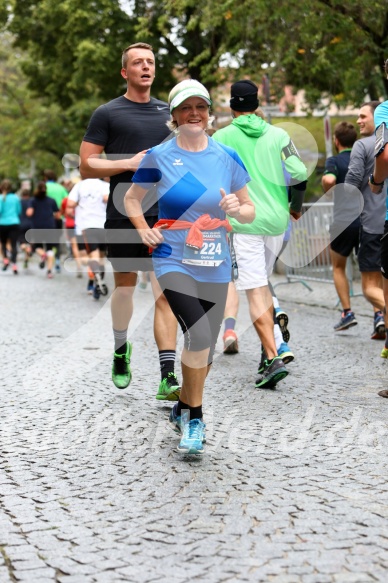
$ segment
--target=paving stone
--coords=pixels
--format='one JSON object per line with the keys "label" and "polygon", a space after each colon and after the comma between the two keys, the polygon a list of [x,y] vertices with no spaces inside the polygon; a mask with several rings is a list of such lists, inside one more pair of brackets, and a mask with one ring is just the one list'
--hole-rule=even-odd
{"label": "paving stone", "polygon": [[[385,405],[375,393],[384,386],[385,364],[379,357],[380,344],[370,342],[371,309],[362,298],[354,298],[358,329],[335,336],[331,327],[339,315],[334,310],[333,285],[316,283],[308,294],[298,285],[278,286],[279,297],[289,316],[295,362],[288,364],[289,376],[273,391],[258,391],[253,387],[260,345],[249,321],[246,299],[242,296],[238,324],[240,351],[236,356],[223,356],[221,340],[217,346],[213,368],[206,382],[205,411],[209,441],[203,460],[184,460],[174,450],[178,438],[169,430],[167,420],[171,404],[158,403],[153,399],[160,372],[152,331],[153,305],[151,295],[135,293],[135,319],[129,334],[134,343],[132,360],[133,379],[127,391],[116,391],[110,380],[112,349],[109,297],[93,303],[85,294],[85,283],[66,271],[48,283],[33,262],[29,275],[21,273],[18,281],[1,272],[2,312],[0,347],[9,356],[1,361],[0,401],[2,456],[0,463],[0,582],[56,583],[171,583],[171,572],[176,583],[198,580],[208,583],[361,583],[386,580],[387,461],[385,444],[388,433]],[[25,368],[16,370],[12,349],[20,339],[17,323],[28,341],[24,347]],[[34,306],[25,319],[26,288]],[[112,290],[112,275],[107,272],[108,285]]]}
{"label": "paving stone", "polygon": [[11,577],[7,568],[1,565],[0,566],[0,581],[3,583],[12,583],[12,581]]}
{"label": "paving stone", "polygon": [[48,579],[55,580],[55,571],[47,566],[43,568],[39,568],[27,570],[14,570],[13,575],[17,580],[30,582],[32,580],[39,581],[42,579]]}

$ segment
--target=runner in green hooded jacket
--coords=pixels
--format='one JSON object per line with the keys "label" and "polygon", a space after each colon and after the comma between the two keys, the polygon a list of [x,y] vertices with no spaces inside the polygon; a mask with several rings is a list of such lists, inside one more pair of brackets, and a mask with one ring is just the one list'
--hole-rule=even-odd
{"label": "runner in green hooded jacket", "polygon": [[[248,298],[252,320],[262,343],[263,355],[259,368],[260,375],[256,382],[256,387],[272,387],[288,374],[283,364],[294,358],[284,340],[287,351],[277,352],[284,341],[279,328],[277,342],[274,336],[274,310],[272,296],[268,287],[268,279],[272,272],[273,266],[282,246],[284,234],[288,227],[290,216],[296,219],[300,218],[307,177],[307,171],[288,133],[282,129],[269,124],[255,114],[259,104],[257,86],[247,79],[232,84],[230,105],[234,119],[230,125],[216,132],[213,137],[217,141],[233,148],[241,157],[252,179],[248,186],[249,195],[255,206],[256,219],[250,225],[242,225],[231,219],[233,230],[233,245],[236,256],[238,276],[235,282],[237,290],[245,290]],[[236,318],[226,310],[225,315],[230,321]],[[238,342],[235,333],[231,329],[230,339]],[[237,316],[238,303],[232,300],[231,304],[236,305],[235,316]],[[289,202],[289,186],[291,202]]]}

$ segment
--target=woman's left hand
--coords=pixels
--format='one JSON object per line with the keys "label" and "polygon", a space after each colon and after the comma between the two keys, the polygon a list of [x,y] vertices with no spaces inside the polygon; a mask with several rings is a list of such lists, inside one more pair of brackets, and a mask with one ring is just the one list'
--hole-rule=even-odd
{"label": "woman's left hand", "polygon": [[231,217],[235,218],[239,216],[241,206],[238,198],[235,193],[226,194],[225,190],[221,187],[220,192],[222,197],[219,205],[224,212]]}

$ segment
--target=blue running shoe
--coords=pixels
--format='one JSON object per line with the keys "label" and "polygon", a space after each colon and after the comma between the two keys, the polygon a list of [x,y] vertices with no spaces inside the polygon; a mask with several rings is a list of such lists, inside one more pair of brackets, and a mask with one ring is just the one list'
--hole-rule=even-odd
{"label": "blue running shoe", "polygon": [[290,333],[288,329],[287,328],[289,319],[287,314],[280,308],[275,308],[275,317],[281,331],[284,343],[288,343],[290,339]]}
{"label": "blue running shoe", "polygon": [[375,313],[374,318],[374,324],[373,333],[372,331],[371,339],[385,340],[385,325],[383,313],[379,311]]}
{"label": "blue running shoe", "polygon": [[183,432],[181,440],[177,448],[178,452],[186,454],[197,455],[202,455],[204,452],[203,441],[203,437],[205,425],[200,419],[193,419],[183,425]]}
{"label": "blue running shoe", "polygon": [[294,355],[290,349],[287,343],[283,342],[280,346],[278,350],[278,356],[282,359],[284,364],[288,364],[294,360]]}
{"label": "blue running shoe", "polygon": [[[182,417],[177,415],[177,408],[178,404],[176,403],[171,410],[169,416],[169,422],[173,430],[177,433],[182,434],[182,425],[183,427]],[[202,442],[206,444],[206,437],[205,428],[203,431],[203,435]]]}
{"label": "blue running shoe", "polygon": [[94,285],[93,290],[93,294],[92,292],[93,298],[93,299],[98,300],[99,300],[101,293],[100,295],[100,291],[98,287],[99,286]]}
{"label": "blue running shoe", "polygon": [[177,433],[182,433],[182,419],[180,415],[178,417],[177,412],[177,404],[175,404],[171,410],[169,416],[169,422],[173,430]]}
{"label": "blue running shoe", "polygon": [[334,330],[337,331],[341,331],[346,330],[349,328],[358,324],[355,315],[352,311],[348,311],[346,314],[342,312],[340,321],[334,326]]}

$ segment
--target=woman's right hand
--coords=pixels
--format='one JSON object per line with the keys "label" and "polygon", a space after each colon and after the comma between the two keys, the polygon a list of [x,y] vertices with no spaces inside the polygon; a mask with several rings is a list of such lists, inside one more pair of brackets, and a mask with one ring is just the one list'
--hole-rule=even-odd
{"label": "woman's right hand", "polygon": [[143,244],[149,247],[154,249],[165,240],[159,228],[156,229],[145,229],[140,232],[140,234]]}

